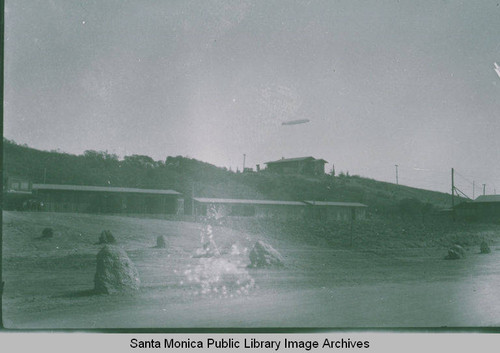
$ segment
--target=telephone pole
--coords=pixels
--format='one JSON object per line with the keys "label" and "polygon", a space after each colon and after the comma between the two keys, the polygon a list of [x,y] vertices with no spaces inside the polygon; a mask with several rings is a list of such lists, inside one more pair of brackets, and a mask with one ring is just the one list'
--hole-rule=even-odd
{"label": "telephone pole", "polygon": [[243,154],[243,173],[245,170],[245,166],[246,158],[246,154]]}
{"label": "telephone pole", "polygon": [[396,175],[396,184],[398,185],[399,184],[398,181],[398,166],[396,163],[395,167]]}
{"label": "telephone pole", "polygon": [[485,195],[485,188],[486,184],[483,184],[483,195]]}
{"label": "telephone pole", "polygon": [[473,198],[472,198],[474,201],[475,197],[475,181],[473,181]]}
{"label": "telephone pole", "polygon": [[452,168],[451,171],[451,184],[452,208],[452,217],[453,221],[455,221],[455,217],[454,200],[455,187],[454,184],[454,168]]}
{"label": "telephone pole", "polygon": [[194,196],[195,192],[195,186],[193,182],[191,190],[191,213],[194,217],[195,213]]}

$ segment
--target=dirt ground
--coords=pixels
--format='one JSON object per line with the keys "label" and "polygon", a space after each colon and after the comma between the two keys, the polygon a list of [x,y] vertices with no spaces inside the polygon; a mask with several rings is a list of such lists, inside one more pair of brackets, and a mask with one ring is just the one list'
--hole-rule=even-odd
{"label": "dirt ground", "polygon": [[[286,236],[269,238],[222,227],[212,228],[213,238],[222,256],[215,258],[197,257],[202,247],[201,236],[207,234],[206,224],[200,223],[96,215],[48,213],[3,212],[3,276],[6,283],[3,304],[3,319],[5,327],[22,329],[81,328],[166,328],[265,327],[415,327],[500,326],[500,254],[495,243],[491,244],[492,254],[480,255],[478,246],[468,248],[465,260],[445,261],[446,248],[366,249],[341,250],[323,246],[304,245],[297,241],[287,241]],[[100,231],[109,229],[137,267],[142,285],[136,293],[99,295],[92,292],[97,253],[102,246],[96,244]],[[286,258],[286,267],[277,269],[248,269],[248,253],[257,240],[267,241]],[[157,235],[164,235],[167,241],[166,249],[154,248]],[[47,239],[38,239],[46,226],[54,229],[54,237]],[[495,234],[489,234],[489,238],[497,239]]]}

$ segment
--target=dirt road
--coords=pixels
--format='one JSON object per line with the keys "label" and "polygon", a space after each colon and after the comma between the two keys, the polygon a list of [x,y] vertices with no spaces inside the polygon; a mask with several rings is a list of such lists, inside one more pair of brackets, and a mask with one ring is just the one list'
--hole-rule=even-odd
{"label": "dirt road", "polygon": [[[490,255],[479,255],[477,249],[469,248],[466,259],[455,261],[444,261],[445,249],[351,250],[337,250],[274,240],[272,245],[285,256],[288,265],[283,269],[248,269],[248,250],[256,240],[255,236],[222,228],[213,231],[223,254],[219,262],[192,257],[199,246],[199,235],[203,228],[200,224],[155,220],[139,220],[109,216],[32,214],[4,213],[4,276],[6,283],[3,312],[5,326],[13,328],[119,328],[142,327],[156,328],[171,327],[384,327],[499,326],[500,322],[500,251],[493,250]],[[100,247],[94,244],[101,229],[111,229],[138,268],[142,284],[139,292],[122,295],[96,295],[91,292],[95,267],[95,255]],[[33,239],[47,223],[60,231],[48,242]],[[235,287],[225,292],[221,289],[235,284],[242,275],[252,277],[254,285],[246,292]],[[152,248],[157,234],[167,235],[168,246],[165,250]],[[231,276],[220,278],[211,274],[225,271]]]}

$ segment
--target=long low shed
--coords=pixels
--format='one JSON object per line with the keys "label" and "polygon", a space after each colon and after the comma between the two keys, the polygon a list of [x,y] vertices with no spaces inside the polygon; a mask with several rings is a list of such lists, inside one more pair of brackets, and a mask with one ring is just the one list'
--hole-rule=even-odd
{"label": "long low shed", "polygon": [[358,220],[362,220],[366,218],[366,213],[367,205],[351,202],[340,202],[318,201],[306,201],[304,202],[310,206],[308,209],[308,213],[312,218],[322,220],[329,221],[336,220],[341,221]]}
{"label": "long low shed", "polygon": [[208,198],[193,198],[195,215],[217,218],[232,216],[265,217],[288,219],[300,217],[304,217],[322,220],[338,220],[345,221],[365,218],[367,206],[359,203],[339,202],[311,201],[290,201],[268,200],[230,199]]}
{"label": "long low shed", "polygon": [[228,216],[242,216],[271,217],[286,218],[302,216],[305,210],[305,205],[303,202],[291,201],[258,200],[238,199],[199,198],[194,198],[195,204],[195,214],[198,216],[205,216],[217,218]]}
{"label": "long low shed", "polygon": [[175,214],[181,208],[179,204],[182,203],[181,194],[173,190],[143,189],[135,188],[90,186],[74,185],[40,184],[33,184],[32,188],[33,192],[37,199],[43,202],[43,210],[58,212],[80,212],[103,213],[136,213],[159,214]]}
{"label": "long low shed", "polygon": [[496,222],[500,222],[500,195],[481,195],[474,200],[468,202],[464,202],[454,207],[454,209],[458,218],[469,220],[478,220]]}

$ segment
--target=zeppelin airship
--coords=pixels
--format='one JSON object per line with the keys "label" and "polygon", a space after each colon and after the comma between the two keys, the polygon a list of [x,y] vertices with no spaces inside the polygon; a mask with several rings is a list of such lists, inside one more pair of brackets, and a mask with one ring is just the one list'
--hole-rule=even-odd
{"label": "zeppelin airship", "polygon": [[494,66],[494,68],[498,76],[500,77],[500,67],[495,61]]}
{"label": "zeppelin airship", "polygon": [[282,125],[293,125],[302,124],[310,122],[310,120],[308,119],[297,119],[299,120],[294,120],[282,122]]}

